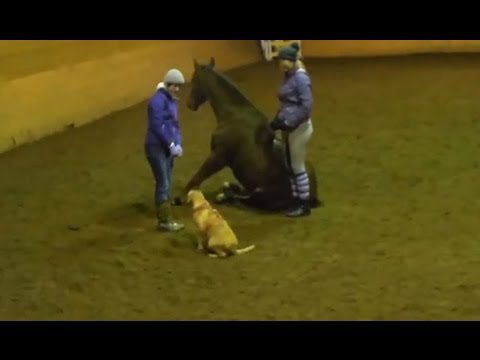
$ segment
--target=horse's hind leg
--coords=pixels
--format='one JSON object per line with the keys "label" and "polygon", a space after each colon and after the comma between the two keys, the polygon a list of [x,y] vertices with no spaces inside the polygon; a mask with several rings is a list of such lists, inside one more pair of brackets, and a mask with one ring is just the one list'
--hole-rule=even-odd
{"label": "horse's hind leg", "polygon": [[283,209],[290,205],[291,201],[289,197],[284,197],[285,193],[279,189],[275,189],[267,191],[261,188],[256,188],[249,196],[239,197],[236,199],[249,206],[265,210],[272,211]]}
{"label": "horse's hind leg", "polygon": [[249,197],[250,196],[242,186],[236,183],[228,182],[224,182],[222,189],[216,196],[216,202],[220,204],[230,202],[237,200],[241,200]]}
{"label": "horse's hind leg", "polygon": [[237,194],[241,195],[242,194],[246,194],[246,192],[244,188],[240,185],[236,183],[230,182],[225,182],[223,185],[223,190],[232,192],[233,194]]}

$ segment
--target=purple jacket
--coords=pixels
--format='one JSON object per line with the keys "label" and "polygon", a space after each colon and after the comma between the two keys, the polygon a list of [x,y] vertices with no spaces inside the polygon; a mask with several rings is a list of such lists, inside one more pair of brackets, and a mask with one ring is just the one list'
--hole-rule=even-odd
{"label": "purple jacket", "polygon": [[279,112],[277,114],[277,118],[289,127],[293,129],[297,128],[299,125],[307,121],[310,117],[313,101],[310,77],[303,69],[295,68],[285,74],[285,78],[279,90],[278,95],[281,104]]}
{"label": "purple jacket", "polygon": [[148,128],[145,140],[145,144],[150,145],[160,145],[167,149],[169,149],[171,143],[177,144],[181,144],[181,133],[178,118],[178,103],[164,88],[160,88],[149,101],[148,108]]}

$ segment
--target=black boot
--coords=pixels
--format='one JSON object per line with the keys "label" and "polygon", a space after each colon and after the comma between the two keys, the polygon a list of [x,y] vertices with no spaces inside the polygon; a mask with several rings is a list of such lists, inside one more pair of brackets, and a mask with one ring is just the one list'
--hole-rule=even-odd
{"label": "black boot", "polygon": [[287,217],[297,217],[306,216],[310,215],[310,205],[309,200],[297,200],[297,204],[285,213]]}

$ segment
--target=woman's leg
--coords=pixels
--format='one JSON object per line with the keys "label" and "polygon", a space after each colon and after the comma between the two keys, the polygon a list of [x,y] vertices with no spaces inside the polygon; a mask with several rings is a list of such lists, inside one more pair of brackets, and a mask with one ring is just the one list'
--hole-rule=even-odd
{"label": "woman's leg", "polygon": [[171,205],[169,201],[171,188],[171,175],[173,163],[171,156],[167,155],[164,149],[159,146],[149,146],[147,145],[145,150],[147,158],[152,170],[155,180],[155,203],[157,212],[158,224],[159,228],[163,230],[176,231],[181,229],[185,226],[174,221],[172,215]]}
{"label": "woman's leg", "polygon": [[305,164],[308,143],[313,133],[313,128],[310,120],[302,125],[288,135],[288,160],[292,174],[291,183],[295,185],[292,186],[293,196],[299,199],[299,205],[296,207],[287,213],[291,216],[299,216],[309,214],[309,207],[310,191],[309,180]]}
{"label": "woman's leg", "polygon": [[290,142],[289,135],[287,132],[284,137],[285,151],[285,159],[287,168],[289,171],[289,176],[291,191],[292,195],[294,199],[298,199],[298,194],[297,187],[295,179],[294,171],[292,167],[291,158]]}
{"label": "woman's leg", "polygon": [[170,187],[169,180],[168,157],[164,150],[160,146],[152,145],[146,145],[145,150],[147,159],[150,165],[155,181],[155,204],[157,205],[162,203],[168,200],[169,190]]}

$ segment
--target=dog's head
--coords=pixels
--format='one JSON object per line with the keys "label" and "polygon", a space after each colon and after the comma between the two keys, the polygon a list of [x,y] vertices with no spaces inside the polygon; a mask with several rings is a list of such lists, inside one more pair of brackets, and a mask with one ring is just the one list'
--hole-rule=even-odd
{"label": "dog's head", "polygon": [[206,202],[206,200],[203,194],[200,190],[190,190],[187,195],[187,203],[193,203],[193,206]]}

